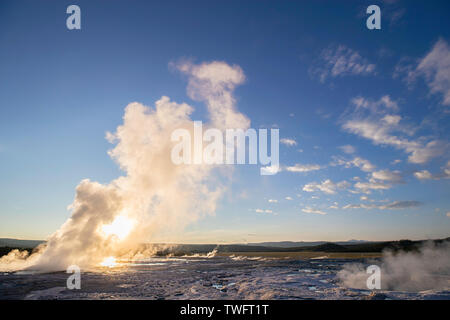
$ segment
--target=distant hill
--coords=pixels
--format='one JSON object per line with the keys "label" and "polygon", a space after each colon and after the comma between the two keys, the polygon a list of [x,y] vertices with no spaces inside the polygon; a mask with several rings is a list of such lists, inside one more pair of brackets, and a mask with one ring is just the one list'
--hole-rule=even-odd
{"label": "distant hill", "polygon": [[429,240],[419,240],[415,241],[409,240],[390,241],[378,242],[352,241],[332,243],[330,242],[321,242],[317,245],[305,245],[297,247],[280,247],[244,244],[230,244],[226,245],[204,244],[175,245],[168,249],[161,250],[159,254],[163,255],[172,254],[179,255],[201,253],[206,253],[216,249],[219,253],[246,252],[326,252],[359,253],[365,252],[374,253],[379,253],[385,250],[400,251],[417,251],[425,242],[430,241],[439,244],[445,241],[450,241],[450,237],[445,239]]}
{"label": "distant hill", "polygon": [[0,238],[0,247],[22,248],[33,248],[39,245],[40,244],[46,242],[42,240],[23,240],[7,238]]}
{"label": "distant hill", "polygon": [[[327,243],[326,241],[321,241],[309,242],[301,241],[297,242],[291,241],[281,241],[279,242],[268,242],[252,243],[248,243],[244,245],[255,246],[271,247],[280,248],[305,247],[310,246],[315,246]],[[349,240],[347,241],[342,241],[334,242],[334,243],[342,245],[360,243],[367,243],[371,241],[361,240]]]}
{"label": "distant hill", "polygon": [[[266,242],[255,244],[229,244],[225,245],[209,244],[173,244],[169,245],[161,244],[142,244],[142,249],[148,246],[158,246],[161,248],[157,254],[164,256],[170,254],[178,255],[195,254],[203,254],[216,250],[220,253],[247,252],[319,252],[360,253],[364,252],[371,253],[379,253],[385,250],[400,251],[414,251],[419,249],[425,242],[430,241],[439,244],[446,241],[450,242],[450,237],[445,239],[429,240],[416,240],[418,241],[407,240],[376,242],[372,242],[357,240],[353,240],[341,242],[292,242],[288,241],[278,242]],[[37,240],[21,240],[0,238],[0,256],[15,248],[24,249],[32,249],[45,241]]]}

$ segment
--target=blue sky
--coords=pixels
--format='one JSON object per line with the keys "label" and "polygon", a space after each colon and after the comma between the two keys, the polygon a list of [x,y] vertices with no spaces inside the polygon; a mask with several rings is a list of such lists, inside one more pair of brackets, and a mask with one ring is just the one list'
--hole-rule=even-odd
{"label": "blue sky", "polygon": [[[190,225],[178,240],[188,242],[252,242],[268,240],[320,240],[426,238],[448,237],[450,228],[449,150],[450,82],[450,41],[448,15],[450,4],[446,1],[194,1],[188,5],[185,1],[150,2],[142,1],[1,1],[0,10],[0,237],[45,238],[57,229],[71,214],[66,208],[73,200],[76,186],[85,177],[105,184],[123,174],[106,152],[112,147],[104,135],[121,124],[125,106],[135,101],[151,106],[164,94],[179,103],[185,102],[195,107],[192,119],[205,120],[205,105],[191,100],[186,92],[186,79],[168,67],[171,62],[187,59],[196,62],[221,61],[242,67],[247,81],[236,89],[237,108],[250,119],[252,128],[278,128],[285,144],[280,145],[281,172],[274,176],[260,176],[257,166],[237,167],[215,214]],[[365,9],[371,4],[379,4],[382,15],[382,30],[367,30]],[[82,30],[66,29],[66,7],[71,4],[80,5],[82,17]]]}

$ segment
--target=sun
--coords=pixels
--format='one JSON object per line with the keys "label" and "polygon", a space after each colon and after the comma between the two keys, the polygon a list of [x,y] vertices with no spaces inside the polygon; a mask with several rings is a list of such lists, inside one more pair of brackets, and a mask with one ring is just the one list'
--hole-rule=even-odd
{"label": "sun", "polygon": [[101,229],[105,236],[110,236],[112,235],[116,237],[120,240],[124,239],[128,236],[134,225],[134,221],[125,216],[118,216],[111,224],[102,226]]}
{"label": "sun", "polygon": [[106,258],[99,264],[102,266],[107,267],[111,267],[111,268],[116,266],[117,264],[115,257],[111,256]]}

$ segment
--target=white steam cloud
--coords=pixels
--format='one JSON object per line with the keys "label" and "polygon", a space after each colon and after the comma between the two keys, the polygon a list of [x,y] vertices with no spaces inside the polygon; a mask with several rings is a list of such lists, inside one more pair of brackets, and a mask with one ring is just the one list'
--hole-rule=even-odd
{"label": "white steam cloud", "polygon": [[[441,244],[435,245],[431,242],[422,246],[418,252],[400,252],[396,254],[389,252],[385,252],[380,265],[381,271],[381,289],[385,290],[406,291],[416,292],[426,290],[446,290],[450,289],[450,242],[447,241]],[[362,289],[367,289],[366,282],[370,274],[366,273],[366,270],[362,264],[348,264],[337,274],[343,284],[348,287]],[[377,265],[377,262],[372,263]]]}
{"label": "white steam cloud", "polygon": [[[70,265],[75,264],[82,268],[96,266],[109,257],[119,258],[143,242],[150,241],[160,235],[175,234],[188,224],[193,222],[205,215],[215,213],[216,204],[223,191],[220,180],[213,165],[176,165],[172,163],[170,155],[173,144],[171,134],[175,129],[184,128],[192,132],[194,123],[190,118],[193,108],[185,103],[179,104],[164,96],[155,103],[155,108],[145,106],[137,102],[131,103],[126,107],[122,125],[117,128],[116,133],[107,133],[107,139],[117,145],[108,153],[126,174],[105,185],[85,179],[76,188],[75,200],[70,207],[72,211],[71,217],[52,235],[48,238],[45,246],[29,256],[22,252],[14,251],[0,259],[0,270],[7,271],[18,270],[27,268],[42,271],[64,270]],[[206,102],[212,125],[217,128],[248,128],[250,121],[236,110],[233,89],[243,82],[245,77],[240,67],[229,65],[223,62],[214,61],[197,65],[190,63],[178,64],[177,68],[188,76],[188,95],[195,99]]]}

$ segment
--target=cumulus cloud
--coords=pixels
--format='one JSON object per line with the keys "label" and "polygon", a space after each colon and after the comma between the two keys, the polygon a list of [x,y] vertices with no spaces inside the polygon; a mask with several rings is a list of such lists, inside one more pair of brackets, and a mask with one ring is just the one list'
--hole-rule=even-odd
{"label": "cumulus cloud", "polygon": [[280,142],[285,145],[289,146],[293,146],[297,145],[297,143],[294,139],[288,138],[284,138],[280,139]]}
{"label": "cumulus cloud", "polygon": [[269,166],[261,167],[261,174],[264,175],[273,175],[281,171],[281,168],[277,165],[271,165],[273,166]]}
{"label": "cumulus cloud", "polygon": [[420,180],[424,180],[433,179],[434,178],[432,174],[427,170],[420,170],[422,171],[418,171],[414,172],[414,176],[418,179]]}
{"label": "cumulus cloud", "polygon": [[375,73],[375,64],[370,63],[357,52],[343,45],[338,46],[332,46],[322,51],[317,62],[316,61],[315,66],[311,67],[309,71],[311,75],[319,78],[320,82],[324,83],[326,79],[331,77],[333,78],[351,75],[367,75]]}
{"label": "cumulus cloud", "polygon": [[326,215],[326,212],[316,209],[310,207],[306,207],[302,209],[303,212],[308,213],[323,215]]}
{"label": "cumulus cloud", "polygon": [[351,185],[346,181],[342,181],[338,183],[335,183],[329,179],[326,180],[320,183],[314,182],[305,185],[304,184],[303,191],[309,192],[320,191],[327,194],[334,194],[336,193],[338,189],[343,189],[348,187]]}
{"label": "cumulus cloud", "polygon": [[434,174],[433,174],[427,170],[423,170],[414,172],[414,175],[417,179],[422,180],[435,180],[446,179],[450,178],[450,161],[448,161],[445,166],[440,173]]}
{"label": "cumulus cloud", "polygon": [[403,182],[403,179],[400,173],[400,171],[396,170],[397,171],[384,170],[380,170],[378,171],[372,172],[372,178],[373,178],[377,180],[389,181],[390,182],[399,183]]}
{"label": "cumulus cloud", "polygon": [[271,203],[278,203],[278,200],[274,199],[269,199],[268,202]]}
{"label": "cumulus cloud", "polygon": [[354,184],[355,189],[359,192],[365,193],[367,194],[371,193],[371,190],[386,190],[391,188],[392,187],[390,184],[386,184],[385,182],[375,180],[375,179],[372,178],[368,180],[370,181],[364,182],[358,182]]}

